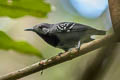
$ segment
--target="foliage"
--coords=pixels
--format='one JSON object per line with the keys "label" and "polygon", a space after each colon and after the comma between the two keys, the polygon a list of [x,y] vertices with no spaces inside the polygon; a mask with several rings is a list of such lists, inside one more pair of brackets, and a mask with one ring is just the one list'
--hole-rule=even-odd
{"label": "foliage", "polygon": [[[45,2],[43,1],[45,0],[0,0],[0,16],[7,16],[12,18],[16,18],[24,16],[29,15],[37,17],[46,17],[48,13],[49,11],[50,13],[51,7],[50,9],[50,4],[49,4]],[[24,41],[16,41],[11,38],[5,33],[2,31],[0,31],[0,49],[8,50],[12,50],[11,49],[16,51],[22,53],[30,54],[38,56],[41,58],[43,58],[40,52],[35,48],[28,43]]]}
{"label": "foliage", "polygon": [[50,5],[49,4],[44,2],[44,0],[0,0],[0,16],[8,16],[12,18],[16,18],[21,17],[27,15],[29,15],[37,17],[46,17],[46,16],[51,9],[50,10]]}
{"label": "foliage", "polygon": [[38,51],[40,50],[38,50],[32,46],[28,43],[24,41],[16,41],[12,39],[6,34],[2,31],[0,31],[0,49],[9,50],[11,49],[16,51],[19,52],[29,54],[35,55],[41,58],[43,58],[41,53]]}

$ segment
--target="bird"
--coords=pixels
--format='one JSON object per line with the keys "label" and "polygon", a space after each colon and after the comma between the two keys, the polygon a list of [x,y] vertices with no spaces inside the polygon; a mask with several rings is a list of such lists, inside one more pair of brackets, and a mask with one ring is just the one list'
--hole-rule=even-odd
{"label": "bird", "polygon": [[67,51],[72,48],[80,49],[80,46],[84,43],[85,43],[95,40],[90,37],[93,35],[105,35],[106,33],[106,31],[102,30],[98,30],[94,28],[93,28],[90,26],[78,23],[72,22],[58,22],[60,23],[53,24],[45,23],[41,23],[36,25],[31,28],[28,28],[24,30],[27,31],[32,31],[36,33],[46,42],[50,45],[57,48],[64,49],[62,50]]}

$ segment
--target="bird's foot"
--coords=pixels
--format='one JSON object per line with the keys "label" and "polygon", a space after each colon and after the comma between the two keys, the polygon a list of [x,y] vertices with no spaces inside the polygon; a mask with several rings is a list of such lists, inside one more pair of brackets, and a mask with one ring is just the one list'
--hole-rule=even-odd
{"label": "bird's foot", "polygon": [[79,52],[80,51],[80,47],[76,47],[75,49]]}
{"label": "bird's foot", "polygon": [[73,52],[72,52],[74,48],[70,48],[68,51],[70,56],[73,57],[73,53],[72,55]]}
{"label": "bird's foot", "polygon": [[69,52],[73,52],[71,51],[75,48],[71,48],[67,51]]}

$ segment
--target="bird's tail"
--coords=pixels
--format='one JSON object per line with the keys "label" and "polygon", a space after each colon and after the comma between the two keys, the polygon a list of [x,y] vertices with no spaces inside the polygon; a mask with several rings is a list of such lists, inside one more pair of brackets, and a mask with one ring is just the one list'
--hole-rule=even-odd
{"label": "bird's tail", "polygon": [[106,33],[106,31],[102,30],[96,30],[96,35],[105,35]]}

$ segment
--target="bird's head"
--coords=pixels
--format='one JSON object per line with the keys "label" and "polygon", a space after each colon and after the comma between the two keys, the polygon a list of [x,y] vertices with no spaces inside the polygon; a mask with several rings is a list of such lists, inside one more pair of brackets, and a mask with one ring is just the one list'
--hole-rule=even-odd
{"label": "bird's head", "polygon": [[24,30],[27,31],[31,31],[35,32],[40,35],[41,34],[45,35],[46,34],[49,32],[50,24],[46,23],[40,23],[42,24],[38,24],[32,27],[33,28],[28,28]]}

